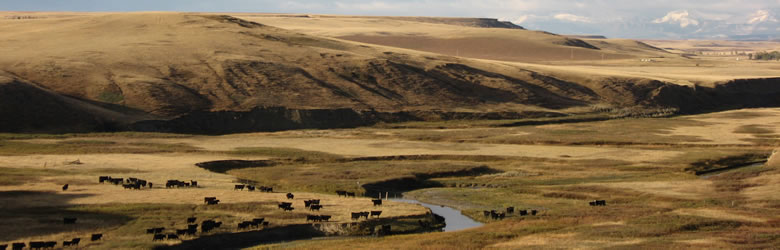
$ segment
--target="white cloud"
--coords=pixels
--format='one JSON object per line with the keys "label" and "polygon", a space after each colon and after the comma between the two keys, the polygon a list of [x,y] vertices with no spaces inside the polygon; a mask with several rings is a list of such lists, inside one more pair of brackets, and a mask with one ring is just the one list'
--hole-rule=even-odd
{"label": "white cloud", "polygon": [[681,10],[683,11],[672,11],[662,18],[660,18],[653,20],[653,23],[669,23],[671,24],[675,23],[679,23],[680,27],[683,28],[693,25],[694,26],[699,26],[699,21],[694,19],[690,17],[689,11]]}
{"label": "white cloud", "polygon": [[758,10],[758,11],[754,13],[749,16],[748,24],[753,24],[765,22],[778,22],[778,20],[769,11],[765,10]]}
{"label": "white cloud", "polygon": [[578,22],[591,23],[593,22],[590,18],[566,13],[560,13],[562,14],[557,14],[553,16],[555,19],[573,22]]}

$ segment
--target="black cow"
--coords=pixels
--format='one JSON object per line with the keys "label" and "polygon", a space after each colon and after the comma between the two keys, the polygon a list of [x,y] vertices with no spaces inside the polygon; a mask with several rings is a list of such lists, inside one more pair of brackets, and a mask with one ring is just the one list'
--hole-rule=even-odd
{"label": "black cow", "polygon": [[148,186],[151,190],[153,186],[153,183],[152,182],[148,182]]}
{"label": "black cow", "polygon": [[361,214],[360,212],[361,216],[366,218],[367,219],[369,218],[370,214],[370,212],[361,212]]}
{"label": "black cow", "polygon": [[376,206],[381,206],[382,204],[382,200],[380,199],[372,199],[373,205]]}
{"label": "black cow", "polygon": [[189,217],[188,219],[187,217],[187,222],[188,224],[195,223],[197,219],[196,217]]}
{"label": "black cow", "polygon": [[531,210],[531,215],[534,216],[539,212],[536,210]]}
{"label": "black cow", "polygon": [[62,186],[62,191],[64,191],[68,190],[69,184],[66,184]]}
{"label": "black cow", "polygon": [[66,218],[68,217],[64,218],[63,219],[64,224],[75,224],[77,220],[77,218]]}
{"label": "black cow", "polygon": [[55,241],[49,241],[45,243],[45,248],[55,248],[57,244],[57,242]]}
{"label": "black cow", "polygon": [[320,200],[318,199],[314,200],[310,200],[311,202],[311,204],[318,204],[316,205],[320,204]]}
{"label": "black cow", "polygon": [[595,201],[590,201],[589,204],[591,206],[597,206],[597,202]]}
{"label": "black cow", "polygon": [[330,215],[321,215],[319,216],[321,221],[327,221],[333,217]]}
{"label": "black cow", "polygon": [[262,223],[264,220],[264,218],[256,218],[252,220],[253,222],[258,223]]}
{"label": "black cow", "polygon": [[294,195],[291,193],[287,193],[286,195],[287,199],[294,199]]}
{"label": "black cow", "polygon": [[489,217],[491,215],[490,211],[485,210],[483,211],[484,217]]}
{"label": "black cow", "polygon": [[23,243],[12,243],[12,249],[15,250],[21,250],[26,247],[26,244],[22,242]]}
{"label": "black cow", "polygon": [[339,197],[341,196],[345,196],[346,197],[347,195],[347,191],[339,190],[336,191],[336,192]]}
{"label": "black cow", "polygon": [[218,198],[214,197],[205,197],[204,199],[204,203],[209,203],[207,202],[215,200]]}
{"label": "black cow", "polygon": [[179,239],[178,235],[174,234],[167,234],[167,239],[170,240]]}
{"label": "black cow", "polygon": [[316,211],[314,210],[319,211],[322,207],[323,209],[323,205],[311,205],[310,208],[311,211]]}
{"label": "black cow", "polygon": [[219,204],[220,200],[209,200],[208,202],[207,200],[207,205],[215,205]]}
{"label": "black cow", "polygon": [[305,207],[309,208],[311,205],[311,200],[304,200]]}
{"label": "black cow", "polygon": [[354,220],[359,220],[362,215],[362,213],[360,212],[352,212],[351,215],[351,219]]}
{"label": "black cow", "polygon": [[279,208],[284,209],[286,207],[291,207],[292,205],[292,203],[290,202],[281,202],[278,206]]}
{"label": "black cow", "polygon": [[263,226],[268,226],[269,224],[269,222],[267,221],[265,221],[263,222],[262,223]]}
{"label": "black cow", "polygon": [[240,230],[248,228],[250,225],[251,224],[246,221],[242,222],[238,224],[238,229]]}
{"label": "black cow", "polygon": [[45,247],[46,243],[41,241],[33,241],[29,242],[29,248],[32,249],[40,249]]}
{"label": "black cow", "polygon": [[194,187],[198,187],[198,182],[193,180],[192,179],[190,183],[191,185],[189,186]]}
{"label": "black cow", "polygon": [[606,201],[604,200],[597,200],[596,202],[598,206],[606,206]]}
{"label": "black cow", "polygon": [[109,180],[112,177],[108,176],[100,176],[99,179],[99,183],[104,183],[104,182]]}
{"label": "black cow", "polygon": [[289,207],[283,207],[282,209],[285,211],[290,211],[294,210],[294,208],[292,207],[287,206]]}
{"label": "black cow", "polygon": [[255,186],[249,185],[246,187],[248,191],[255,191],[256,187],[255,189]]}
{"label": "black cow", "polygon": [[162,233],[165,229],[165,227],[158,227],[160,228],[155,228],[154,231],[155,235],[156,234]]}
{"label": "black cow", "polygon": [[153,237],[153,241],[157,241],[160,240],[160,241],[165,240],[166,236],[165,234],[155,234]]}
{"label": "black cow", "polygon": [[382,211],[370,211],[370,216],[373,217],[375,216],[378,217],[381,215]]}
{"label": "black cow", "polygon": [[306,218],[307,223],[309,221],[317,221],[319,220],[319,216],[317,215],[307,215],[307,220]]}
{"label": "black cow", "polygon": [[150,229],[146,229],[146,233],[149,234],[154,234],[155,232],[155,228],[148,228]]}
{"label": "black cow", "polygon": [[103,235],[104,234],[92,234],[91,237],[91,241],[97,241],[102,239]]}
{"label": "black cow", "polygon": [[524,216],[528,215],[528,210],[519,210],[519,212],[520,216]]}
{"label": "black cow", "polygon": [[354,198],[356,196],[354,192],[347,192],[346,195],[346,197],[352,197]]}
{"label": "black cow", "polygon": [[4,244],[0,245],[0,250],[6,250],[8,245],[7,244]]}
{"label": "black cow", "polygon": [[188,229],[176,229],[176,235],[183,235],[187,234]]}
{"label": "black cow", "polygon": [[512,207],[507,207],[506,210],[507,213],[510,214],[514,213],[514,209],[516,208]]}
{"label": "black cow", "polygon": [[234,190],[243,190],[245,186],[246,185],[235,185],[234,188]]}

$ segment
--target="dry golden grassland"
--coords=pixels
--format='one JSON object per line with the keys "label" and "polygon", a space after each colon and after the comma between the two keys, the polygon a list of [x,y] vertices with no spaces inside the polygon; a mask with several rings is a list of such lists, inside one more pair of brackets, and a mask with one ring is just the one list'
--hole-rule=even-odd
{"label": "dry golden grassland", "polygon": [[[391,191],[407,191],[406,196],[430,203],[450,206],[487,225],[463,231],[390,236],[382,238],[317,239],[259,246],[277,248],[486,248],[606,248],[767,248],[780,243],[780,199],[776,191],[780,186],[780,170],[774,165],[746,167],[699,176],[687,170],[694,166],[708,170],[751,159],[750,155],[767,157],[779,146],[774,125],[780,118],[777,109],[750,109],[683,117],[632,119],[528,126],[504,127],[514,121],[478,122],[467,126],[457,123],[412,123],[393,128],[383,126],[340,130],[310,130],[217,136],[137,134],[4,135],[0,143],[0,209],[5,222],[0,228],[1,242],[40,240],[63,240],[99,232],[107,234],[104,242],[84,244],[91,248],[145,248],[179,241],[154,242],[142,231],[158,225],[173,228],[184,227],[186,216],[223,220],[228,226],[217,233],[231,233],[239,221],[265,216],[275,226],[306,223],[302,200],[319,197],[327,207],[320,213],[334,215],[334,223],[350,222],[349,212],[375,210],[367,198],[335,198],[334,190],[365,191],[365,185]],[[125,190],[117,186],[96,183],[98,175],[136,177],[152,181],[159,188],[167,179],[198,180],[202,188],[180,189]],[[196,167],[195,163],[228,159],[274,161],[267,167],[232,169],[223,174]],[[501,209],[509,206],[539,210],[541,215],[495,221],[482,217],[482,210]],[[416,205],[390,202],[381,208],[388,218],[425,214],[428,210]],[[231,190],[239,178],[273,186],[282,193],[254,193]],[[274,207],[288,191],[295,194],[294,211],[285,213]],[[224,203],[216,206],[201,205],[204,196],[216,196]],[[61,225],[61,216],[81,217],[77,226]],[[589,207],[587,201],[605,198],[608,207]],[[72,185],[68,191],[59,190],[64,183]],[[81,165],[65,164],[79,159]]]}

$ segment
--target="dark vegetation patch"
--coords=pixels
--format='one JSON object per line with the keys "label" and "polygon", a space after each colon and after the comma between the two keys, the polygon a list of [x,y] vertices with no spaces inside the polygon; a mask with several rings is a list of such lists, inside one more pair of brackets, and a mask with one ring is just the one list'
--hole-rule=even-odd
{"label": "dark vegetation patch", "polygon": [[231,170],[236,170],[240,169],[249,168],[266,167],[276,165],[275,161],[263,160],[221,160],[217,161],[202,162],[194,165],[210,171],[218,173],[226,173]]}
{"label": "dark vegetation patch", "polygon": [[766,162],[770,154],[760,154],[750,153],[736,156],[730,156],[718,159],[711,159],[694,162],[684,169],[685,172],[689,172],[698,175],[702,175],[715,172],[747,166],[759,163]]}

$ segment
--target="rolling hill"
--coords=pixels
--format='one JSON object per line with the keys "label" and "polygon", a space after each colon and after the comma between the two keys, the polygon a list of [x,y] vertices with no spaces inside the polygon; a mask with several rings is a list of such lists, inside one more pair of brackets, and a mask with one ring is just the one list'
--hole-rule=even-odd
{"label": "rolling hill", "polygon": [[[417,50],[368,44],[360,39],[342,33],[325,35],[275,27],[271,19],[258,18],[256,22],[225,15],[193,13],[92,13],[77,15],[40,15],[35,18],[0,20],[0,55],[0,95],[3,99],[0,112],[4,117],[0,130],[19,132],[40,131],[69,132],[128,130],[168,130],[174,132],[228,132],[313,127],[339,127],[369,124],[373,122],[428,119],[418,112],[505,113],[503,117],[564,115],[574,112],[590,112],[593,105],[625,107],[684,107],[686,112],[720,107],[707,99],[688,88],[650,78],[591,74],[558,68],[528,67],[518,64],[451,56]],[[512,27],[484,27],[484,22],[468,22],[458,18],[453,24],[425,18],[413,20],[415,24],[438,26],[442,33],[432,29],[428,34],[444,34],[456,25],[472,36],[457,38],[475,48],[514,44],[522,36],[530,37],[517,48],[537,50],[542,54],[533,57],[556,57],[545,48],[594,52],[593,56],[618,50],[607,45],[601,49],[582,40]],[[467,32],[487,32],[496,44],[486,43]],[[667,53],[648,46],[640,51],[649,55]],[[777,96],[777,88],[760,93],[762,98]],[[389,18],[390,22],[411,22],[403,18]],[[743,84],[735,88],[739,92],[750,84]],[[269,127],[267,123],[292,124]],[[760,103],[774,105],[777,99]],[[190,123],[197,123],[197,129],[188,128]],[[321,120],[335,120],[332,125]],[[728,100],[728,94],[717,93]]]}

